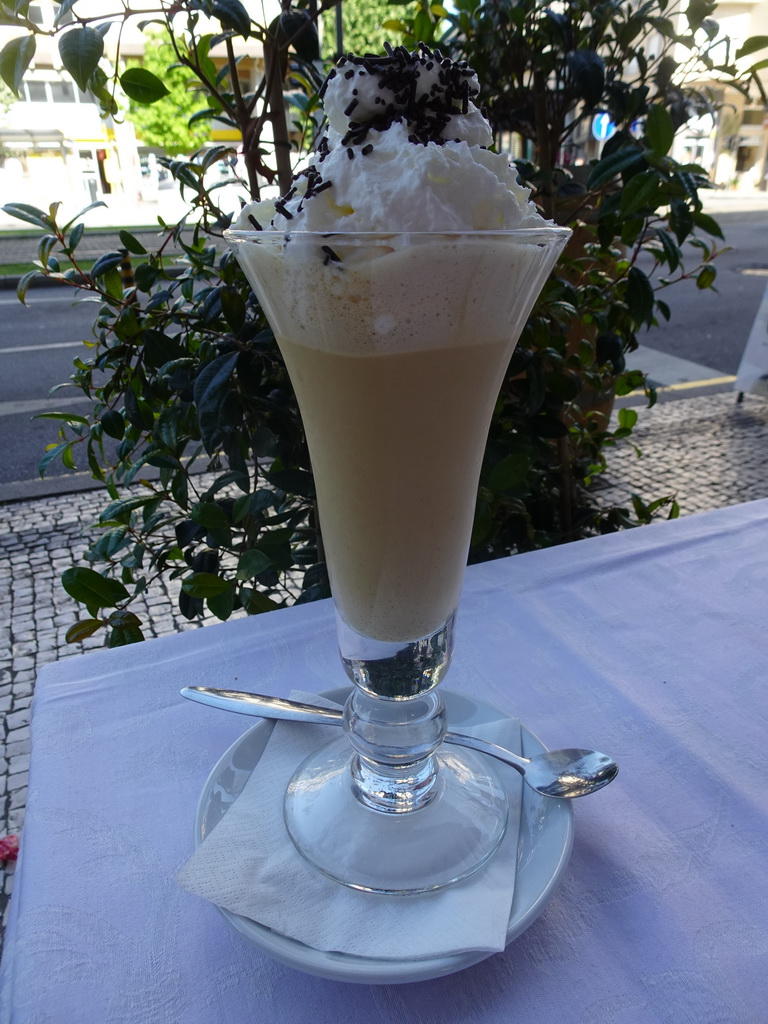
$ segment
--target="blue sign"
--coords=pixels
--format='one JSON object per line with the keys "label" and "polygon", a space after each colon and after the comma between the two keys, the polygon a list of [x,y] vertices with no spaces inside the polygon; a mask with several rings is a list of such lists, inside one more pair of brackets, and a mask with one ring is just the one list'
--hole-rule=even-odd
{"label": "blue sign", "polygon": [[616,131],[616,126],[612,121],[607,113],[600,113],[595,116],[592,123],[592,133],[595,139],[601,142],[605,142],[613,136]]}

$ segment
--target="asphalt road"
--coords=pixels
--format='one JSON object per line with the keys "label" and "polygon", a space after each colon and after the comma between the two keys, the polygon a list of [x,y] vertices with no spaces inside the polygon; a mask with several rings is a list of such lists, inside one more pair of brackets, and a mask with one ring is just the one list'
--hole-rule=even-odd
{"label": "asphalt road", "polygon": [[[641,344],[718,371],[724,375],[736,374],[744,347],[768,282],[768,204],[765,209],[735,212],[713,212],[725,235],[725,242],[717,242],[720,248],[729,247],[716,258],[717,276],[715,282],[716,291],[698,289],[692,279],[671,285],[657,294],[670,306],[672,314],[669,322],[664,322],[638,336]],[[684,246],[692,269],[697,253],[690,246]]]}
{"label": "asphalt road", "polygon": [[[31,418],[44,410],[85,412],[90,404],[69,387],[48,398],[49,389],[69,379],[73,358],[86,351],[82,340],[89,338],[97,307],[92,303],[72,302],[71,294],[58,289],[39,288],[28,292],[29,309],[21,305],[12,290],[0,290],[0,501],[23,496],[38,496],[90,483],[84,459],[77,460],[80,474],[74,477],[56,461],[48,469],[45,482],[40,482],[36,466],[45,446],[57,439],[56,421]],[[726,234],[726,243],[731,249],[718,258],[717,292],[699,290],[691,280],[666,289],[663,296],[672,309],[671,322],[643,333],[639,341],[646,346],[702,365],[702,379],[711,376],[711,369],[722,375],[735,374],[768,279],[768,202],[758,209],[713,211]]]}
{"label": "asphalt road", "polygon": [[[38,479],[37,463],[47,444],[57,440],[58,426],[55,421],[33,418],[46,411],[86,412],[91,405],[75,388],[66,388],[49,397],[51,388],[69,380],[74,357],[88,352],[82,341],[92,337],[91,327],[97,309],[93,303],[73,303],[71,293],[58,288],[30,289],[27,308],[19,302],[13,290],[0,290],[0,484]],[[55,461],[45,475],[50,480],[72,474]],[[34,493],[45,493],[46,489],[38,486]]]}

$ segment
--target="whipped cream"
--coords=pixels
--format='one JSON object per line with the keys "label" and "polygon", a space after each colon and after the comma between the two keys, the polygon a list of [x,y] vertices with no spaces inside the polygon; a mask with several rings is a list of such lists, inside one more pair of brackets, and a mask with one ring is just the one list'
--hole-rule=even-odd
{"label": "whipped cream", "polygon": [[310,163],[295,176],[290,190],[280,199],[248,204],[242,210],[236,227],[243,229],[338,232],[425,231],[488,231],[540,226],[545,223],[505,154],[491,153],[492,129],[474,102],[479,90],[476,74],[463,62],[455,62],[423,46],[415,51],[388,47],[386,56],[344,56],[331,71],[320,91],[328,121]]}

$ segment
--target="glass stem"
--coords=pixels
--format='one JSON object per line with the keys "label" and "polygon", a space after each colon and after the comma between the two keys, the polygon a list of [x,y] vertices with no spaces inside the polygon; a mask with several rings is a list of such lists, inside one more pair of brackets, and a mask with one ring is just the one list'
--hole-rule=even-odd
{"label": "glass stem", "polygon": [[354,752],[351,765],[352,787],[355,797],[366,806],[387,814],[396,814],[418,810],[432,801],[440,792],[437,760],[433,755],[442,742],[447,726],[443,697],[435,690],[410,698],[397,700],[371,696],[356,688],[348,699],[345,709],[344,728]]}

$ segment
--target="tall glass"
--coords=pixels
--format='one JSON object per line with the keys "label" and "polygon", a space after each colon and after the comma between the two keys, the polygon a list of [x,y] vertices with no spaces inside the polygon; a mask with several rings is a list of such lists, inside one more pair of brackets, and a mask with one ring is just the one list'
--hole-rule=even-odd
{"label": "tall glass", "polygon": [[474,872],[493,854],[505,833],[507,796],[488,758],[441,744],[447,721],[438,685],[451,663],[454,624],[470,539],[478,479],[492,412],[511,354],[532,306],[570,233],[565,228],[545,227],[494,232],[440,233],[342,233],[229,231],[226,236],[255,291],[275,333],[295,389],[306,432],[316,487],[320,523],[336,613],[341,660],[354,687],[345,709],[345,736],[316,751],[297,771],[286,794],[285,819],[291,838],[304,857],[327,875],[356,888],[385,893],[423,892],[450,884]]}

